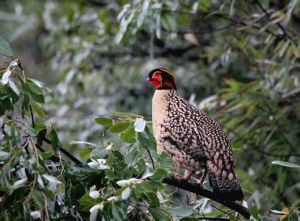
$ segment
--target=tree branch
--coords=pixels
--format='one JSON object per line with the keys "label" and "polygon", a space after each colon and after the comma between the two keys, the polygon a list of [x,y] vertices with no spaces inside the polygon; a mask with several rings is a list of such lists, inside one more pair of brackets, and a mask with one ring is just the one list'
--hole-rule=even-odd
{"label": "tree branch", "polygon": [[[255,4],[257,4],[260,9],[262,10],[269,20],[270,20],[271,15],[263,6],[260,2],[259,0],[254,0]],[[290,37],[285,29],[281,24],[280,22],[276,22],[275,24],[277,25],[280,30],[281,28],[282,33],[283,31],[283,36],[286,37],[290,38],[288,37]]]}
{"label": "tree branch", "polygon": [[168,177],[164,179],[163,178],[163,183],[165,183],[182,189],[195,193],[213,200],[237,212],[247,219],[249,219],[251,214],[250,215],[249,209],[235,202],[231,201],[227,201],[222,199],[215,193],[211,191],[204,189],[198,184],[189,183],[188,181],[183,180],[179,180],[173,177]]}
{"label": "tree branch", "polygon": [[[46,133],[46,131],[42,131],[38,134],[37,139],[37,143],[36,145],[38,149],[42,152],[44,152],[43,148],[41,147],[43,142],[43,141],[51,145],[51,141],[45,137]],[[58,149],[64,154],[71,160],[76,164],[80,166],[82,165],[82,162],[75,157],[71,154],[65,149],[64,148],[59,146]],[[35,122],[32,107],[30,103],[29,108],[31,117],[32,125],[33,129],[35,126]],[[52,156],[52,160],[57,161],[58,158],[54,156]],[[21,66],[19,67],[22,68]],[[21,63],[19,64],[21,65]]]}
{"label": "tree branch", "polygon": [[[250,20],[250,23],[247,22],[249,19],[237,16],[235,16],[218,12],[208,13],[203,13],[197,12],[193,13],[185,11],[174,11],[166,9],[161,10],[168,13],[176,14],[180,14],[190,16],[200,16],[205,19],[212,16],[218,17],[226,20],[230,22],[231,24],[235,25],[248,26],[255,29],[259,30],[261,29],[261,25],[257,24],[253,24]],[[283,34],[277,34],[271,31],[270,29],[266,28],[265,31],[266,32],[280,39],[288,37],[291,41],[292,40],[286,29],[279,23],[275,24],[282,30]],[[257,0],[255,0],[255,3],[257,3],[266,16],[270,19],[270,15],[262,6]],[[230,24],[228,27],[224,27],[226,28],[230,27]],[[198,33],[192,32],[196,34]]]}
{"label": "tree branch", "polygon": [[[82,162],[75,157],[65,149],[63,147],[59,146],[58,145],[58,150],[68,157],[71,161],[73,161],[76,165],[81,166],[82,166]],[[51,144],[51,142],[48,138],[44,137],[43,139],[47,144]]]}
{"label": "tree branch", "polygon": [[150,159],[152,165],[152,169],[155,169],[155,166],[154,161],[150,152],[149,148],[146,146],[145,147],[147,152]]}

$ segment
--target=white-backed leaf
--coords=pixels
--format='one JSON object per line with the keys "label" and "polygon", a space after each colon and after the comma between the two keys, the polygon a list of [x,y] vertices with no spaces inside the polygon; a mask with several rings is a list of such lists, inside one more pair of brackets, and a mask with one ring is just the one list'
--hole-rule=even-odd
{"label": "white-backed leaf", "polygon": [[41,217],[41,212],[37,210],[35,211],[30,212],[30,216],[34,219],[40,219]]}
{"label": "white-backed leaf", "polygon": [[99,147],[95,144],[90,142],[84,141],[73,141],[69,144],[83,144],[95,147]]}
{"label": "white-backed leaf", "polygon": [[286,212],[273,209],[274,210],[270,210],[270,212],[271,212],[278,215],[286,215],[287,213]]}
{"label": "white-backed leaf", "polygon": [[20,94],[19,90],[16,85],[13,81],[9,80],[8,83],[11,89],[18,95]]}
{"label": "white-backed leaf", "polygon": [[137,20],[137,27],[141,27],[144,22],[145,18],[147,14],[150,3],[150,0],[145,0],[143,3],[142,10]]}
{"label": "white-backed leaf", "polygon": [[3,152],[5,151],[0,150],[0,161],[6,160],[8,158],[9,154],[8,152]]}
{"label": "white-backed leaf", "polygon": [[3,75],[2,78],[2,84],[6,85],[7,83],[8,85],[10,74],[11,76],[12,71],[8,69],[7,70]]}
{"label": "white-backed leaf", "polygon": [[298,165],[294,163],[284,161],[280,161],[278,160],[276,161],[272,161],[273,166],[274,165],[277,165],[285,167],[294,168],[300,169],[300,165]]}
{"label": "white-backed leaf", "polygon": [[97,215],[99,210],[102,210],[104,206],[103,203],[99,203],[101,204],[97,204],[93,206],[90,210],[90,221],[96,221],[97,219]]}
{"label": "white-backed leaf", "polygon": [[94,199],[95,199],[99,198],[100,194],[99,195],[99,191],[91,191],[90,193],[89,191],[89,196]]}
{"label": "white-backed leaf", "polygon": [[58,184],[63,183],[61,181],[56,178],[56,177],[45,174],[42,176],[50,182],[52,182]]}
{"label": "white-backed leaf", "polygon": [[121,198],[124,200],[126,200],[130,197],[131,193],[131,189],[132,188],[128,187],[124,189],[121,194]]}
{"label": "white-backed leaf", "polygon": [[44,87],[44,83],[37,80],[36,79],[28,78],[28,80],[29,80],[38,86],[38,87],[43,88]]}
{"label": "white-backed leaf", "polygon": [[145,128],[146,124],[146,121],[142,118],[136,118],[134,125],[135,131],[138,132],[143,132]]}
{"label": "white-backed leaf", "polygon": [[23,179],[18,180],[13,184],[13,188],[16,189],[17,189],[24,186],[27,182],[29,180],[27,178],[23,178]]}

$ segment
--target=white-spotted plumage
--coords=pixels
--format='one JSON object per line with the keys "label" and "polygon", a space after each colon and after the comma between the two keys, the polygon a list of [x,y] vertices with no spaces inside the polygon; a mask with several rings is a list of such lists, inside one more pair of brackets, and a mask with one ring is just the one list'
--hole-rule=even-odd
{"label": "white-spotted plumage", "polygon": [[153,130],[157,145],[158,154],[164,151],[170,154],[177,166],[184,168],[192,172],[204,169],[208,171],[210,183],[214,191],[219,192],[221,197],[231,200],[243,200],[243,194],[237,178],[234,171],[234,167],[233,156],[230,143],[219,124],[205,113],[199,110],[190,104],[178,93],[176,89],[157,89],[154,94],[152,101],[152,110]]}

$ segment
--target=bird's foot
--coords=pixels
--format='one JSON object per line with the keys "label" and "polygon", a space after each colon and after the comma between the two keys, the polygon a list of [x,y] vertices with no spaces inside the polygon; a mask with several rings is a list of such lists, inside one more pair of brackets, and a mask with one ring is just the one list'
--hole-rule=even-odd
{"label": "bird's foot", "polygon": [[203,183],[206,177],[207,173],[207,169],[205,169],[204,172],[202,171],[201,177],[198,183],[199,184],[202,189],[203,187]]}
{"label": "bird's foot", "polygon": [[188,173],[183,176],[177,175],[176,176],[177,179],[187,181],[191,179],[193,172],[189,171],[188,172]]}

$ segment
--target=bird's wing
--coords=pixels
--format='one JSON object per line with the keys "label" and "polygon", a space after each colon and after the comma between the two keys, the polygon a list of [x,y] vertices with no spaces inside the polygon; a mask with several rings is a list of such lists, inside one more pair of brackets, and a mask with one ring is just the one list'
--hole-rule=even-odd
{"label": "bird's wing", "polygon": [[179,119],[174,120],[178,122],[178,120],[183,118],[179,126],[170,125],[172,129],[170,134],[173,134],[173,144],[194,159],[204,164],[208,171],[210,182],[215,192],[217,192],[225,198],[229,198],[232,200],[239,200],[243,199],[243,194],[237,178],[234,171],[234,161],[230,143],[221,126],[213,119],[203,112],[194,107],[181,97],[180,103],[181,107],[176,110],[177,114],[174,115]]}

